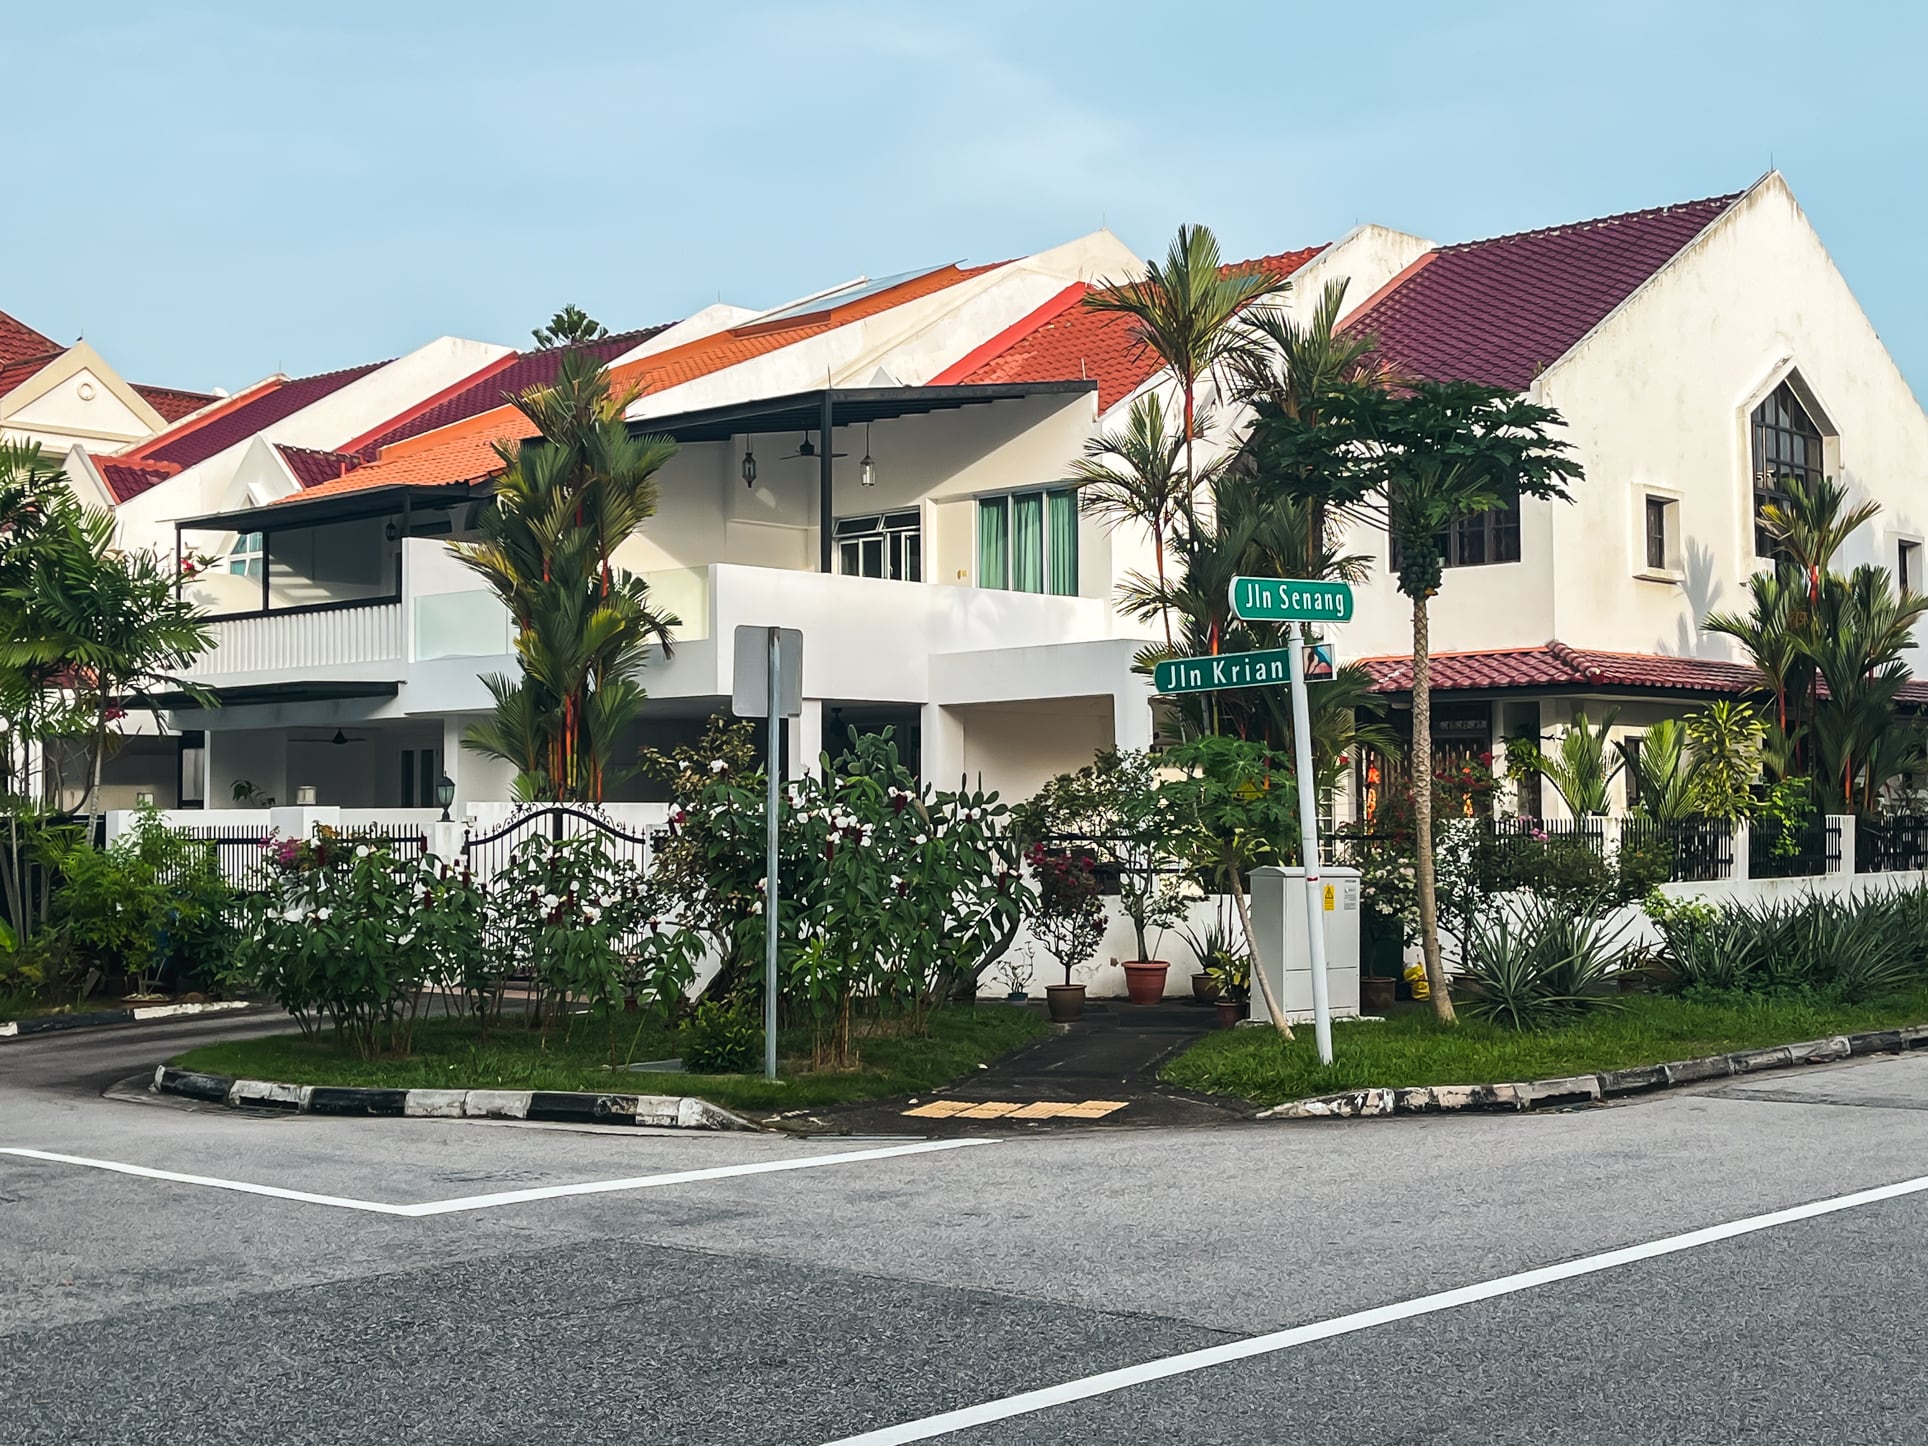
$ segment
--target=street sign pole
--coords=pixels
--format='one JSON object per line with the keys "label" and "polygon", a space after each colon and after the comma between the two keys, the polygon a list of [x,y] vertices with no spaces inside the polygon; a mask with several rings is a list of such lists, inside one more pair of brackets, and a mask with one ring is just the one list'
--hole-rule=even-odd
{"label": "street sign pole", "polygon": [[[1313,772],[1309,723],[1309,703],[1305,678],[1304,649],[1289,642],[1289,687],[1292,712],[1302,860],[1305,885],[1310,974],[1313,999],[1315,1039],[1321,1064],[1331,1065],[1333,1058],[1323,910],[1323,891],[1320,877],[1316,780]],[[1298,642],[1311,645],[1310,628],[1304,621],[1291,626]]]}
{"label": "street sign pole", "polygon": [[767,664],[766,856],[765,921],[765,994],[764,1009],[765,1043],[764,1078],[774,1081],[777,1077],[779,879],[780,752],[778,731],[788,723],[780,703],[784,696],[781,686],[781,628],[768,627]]}

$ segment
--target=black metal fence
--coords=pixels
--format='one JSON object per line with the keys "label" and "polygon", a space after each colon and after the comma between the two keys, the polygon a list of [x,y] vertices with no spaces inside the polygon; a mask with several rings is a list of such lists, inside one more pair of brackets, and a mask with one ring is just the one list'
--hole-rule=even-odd
{"label": "black metal fence", "polygon": [[1804,877],[1836,872],[1840,866],[1841,850],[1840,826],[1836,818],[1812,816],[1791,824],[1765,818],[1753,820],[1749,830],[1749,877],[1754,878]]}
{"label": "black metal fence", "polygon": [[1705,882],[1731,877],[1733,861],[1733,825],[1729,820],[1698,818],[1662,821],[1630,816],[1621,821],[1620,846],[1623,856],[1632,853],[1666,853],[1670,859],[1668,882]]}
{"label": "black metal fence", "polygon": [[1863,873],[1928,869],[1928,818],[1917,815],[1858,820],[1855,829],[1855,854],[1856,872]]}

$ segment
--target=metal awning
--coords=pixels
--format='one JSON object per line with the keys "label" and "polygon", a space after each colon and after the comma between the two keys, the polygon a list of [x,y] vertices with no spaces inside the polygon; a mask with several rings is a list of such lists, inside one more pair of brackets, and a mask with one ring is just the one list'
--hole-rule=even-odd
{"label": "metal awning", "polygon": [[1096,380],[994,384],[820,389],[664,416],[635,418],[628,423],[632,434],[667,435],[682,443],[726,441],[737,435],[757,435],[818,430],[827,403],[837,427],[860,425],[962,408],[1050,396],[1067,397],[1098,390]]}
{"label": "metal awning", "polygon": [[177,532],[196,531],[241,532],[267,531],[398,514],[413,508],[424,508],[458,502],[488,493],[487,485],[461,482],[446,484],[400,484],[306,496],[297,495],[273,504],[179,520],[174,525]]}
{"label": "metal awning", "polygon": [[[400,681],[291,681],[282,683],[249,684],[224,687],[207,684],[207,691],[214,696],[220,706],[231,707],[395,697],[399,694]],[[183,691],[154,694],[153,701],[155,707],[174,713],[205,711],[193,696]]]}

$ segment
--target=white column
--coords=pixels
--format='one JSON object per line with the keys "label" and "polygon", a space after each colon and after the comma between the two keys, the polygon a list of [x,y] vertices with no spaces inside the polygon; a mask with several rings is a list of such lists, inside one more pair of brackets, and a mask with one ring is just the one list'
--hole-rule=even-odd
{"label": "white column", "polygon": [[[804,698],[798,717],[787,722],[789,751],[786,777],[797,778],[817,773],[825,743],[823,732],[823,707],[821,699]],[[840,747],[846,740],[838,739],[832,743]]]}
{"label": "white column", "polygon": [[935,704],[926,704],[921,708],[920,729],[923,781],[944,792],[957,789],[965,771],[964,726],[961,715],[956,709]]}
{"label": "white column", "polygon": [[1134,676],[1133,680],[1113,693],[1114,728],[1114,746],[1121,750],[1150,748],[1153,740],[1152,696],[1147,682]]}
{"label": "white column", "polygon": [[1827,816],[1826,823],[1839,828],[1839,860],[1833,872],[1852,878],[1857,872],[1856,818],[1852,815]]}
{"label": "white column", "polygon": [[471,795],[465,790],[464,765],[466,761],[462,742],[467,726],[466,720],[456,715],[444,715],[441,721],[440,769],[455,785],[455,797],[451,812],[451,818],[459,817],[459,811]]}

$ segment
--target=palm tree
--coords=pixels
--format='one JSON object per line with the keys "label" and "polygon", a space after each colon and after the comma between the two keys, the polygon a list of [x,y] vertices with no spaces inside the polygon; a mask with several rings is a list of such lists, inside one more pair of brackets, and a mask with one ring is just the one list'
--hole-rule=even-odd
{"label": "palm tree", "polygon": [[1440,958],[1432,829],[1429,601],[1442,584],[1444,560],[1440,544],[1447,530],[1466,518],[1531,497],[1566,499],[1568,482],[1583,475],[1567,444],[1548,435],[1563,423],[1558,412],[1507,391],[1463,382],[1416,382],[1395,392],[1361,387],[1335,398],[1334,418],[1360,456],[1385,507],[1399,590],[1412,601],[1413,632],[1411,765],[1416,837],[1415,878],[1428,983],[1438,1019],[1447,1024],[1456,1020]]}
{"label": "palm tree", "polygon": [[465,746],[515,765],[519,796],[596,802],[620,772],[613,750],[646,696],[635,680],[652,646],[669,653],[678,619],[651,606],[646,581],[616,569],[613,554],[656,511],[657,474],[677,449],[668,437],[630,435],[622,414],[636,394],[612,395],[606,373],[593,359],[577,354],[564,358],[554,386],[531,389],[514,402],[541,434],[536,441],[498,446],[506,470],[478,523],[482,542],[454,544],[455,555],[486,580],[515,620],[521,680],[498,675],[483,679],[497,703],[494,717],[471,731]]}
{"label": "palm tree", "polygon": [[1591,727],[1585,711],[1577,711],[1555,754],[1538,761],[1538,771],[1552,784],[1575,819],[1606,815],[1609,806],[1608,787],[1624,766],[1622,762],[1608,763],[1609,733],[1620,711],[1610,708],[1597,728]]}
{"label": "palm tree", "polygon": [[1290,289],[1287,277],[1262,269],[1233,269],[1223,265],[1216,237],[1207,226],[1181,224],[1163,263],[1151,262],[1143,278],[1119,283],[1105,283],[1085,296],[1085,307],[1128,317],[1131,335],[1140,347],[1154,355],[1173,375],[1181,394],[1186,477],[1198,479],[1193,443],[1197,435],[1197,392],[1200,382],[1246,343],[1233,324],[1260,301]]}
{"label": "palm tree", "polygon": [[1637,796],[1636,811],[1657,822],[1674,822],[1696,815],[1703,761],[1691,745],[1687,724],[1677,719],[1663,719],[1648,727],[1636,750],[1623,743],[1618,745],[1626,771],[1635,784]]}
{"label": "palm tree", "polygon": [[[1160,395],[1152,391],[1134,399],[1121,430],[1103,433],[1086,441],[1082,456],[1071,466],[1069,480],[1079,485],[1080,507],[1113,530],[1125,521],[1143,525],[1152,538],[1158,587],[1166,585],[1166,541],[1195,489],[1188,464],[1181,464],[1180,455],[1190,438],[1174,433],[1169,427]],[[1173,638],[1169,612],[1159,610],[1168,646]]]}

